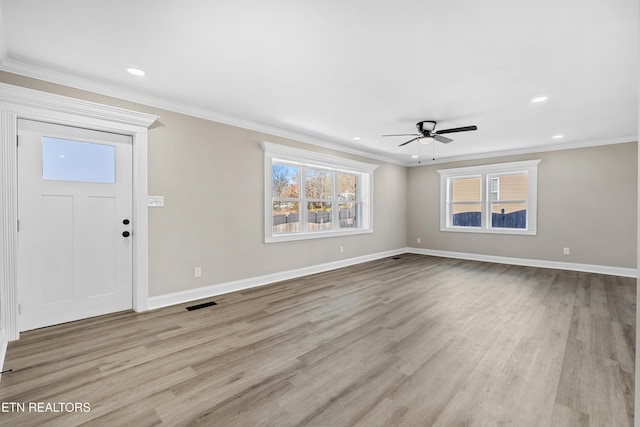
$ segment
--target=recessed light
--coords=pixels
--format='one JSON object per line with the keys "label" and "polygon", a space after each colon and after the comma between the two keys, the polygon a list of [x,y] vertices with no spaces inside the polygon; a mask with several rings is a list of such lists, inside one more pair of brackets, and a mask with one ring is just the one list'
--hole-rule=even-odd
{"label": "recessed light", "polygon": [[548,97],[546,96],[539,96],[532,99],[531,100],[532,103],[539,103],[544,102],[548,100]]}
{"label": "recessed light", "polygon": [[132,75],[135,76],[140,77],[145,75],[146,74],[143,70],[136,68],[127,68],[127,72]]}
{"label": "recessed light", "polygon": [[412,155],[411,157],[415,159],[419,157],[418,155]]}
{"label": "recessed light", "polygon": [[352,138],[354,141],[358,141],[362,139],[361,137],[354,137]]}
{"label": "recessed light", "polygon": [[553,135],[552,138],[553,139],[560,139],[564,138],[564,135],[562,134],[555,134],[557,135]]}

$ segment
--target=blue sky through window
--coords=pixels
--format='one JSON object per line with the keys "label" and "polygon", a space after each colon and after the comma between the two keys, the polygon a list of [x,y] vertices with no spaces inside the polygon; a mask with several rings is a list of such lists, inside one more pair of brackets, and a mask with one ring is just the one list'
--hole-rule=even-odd
{"label": "blue sky through window", "polygon": [[115,147],[111,145],[84,142],[47,137],[42,137],[42,179],[74,181],[102,183],[115,183]]}

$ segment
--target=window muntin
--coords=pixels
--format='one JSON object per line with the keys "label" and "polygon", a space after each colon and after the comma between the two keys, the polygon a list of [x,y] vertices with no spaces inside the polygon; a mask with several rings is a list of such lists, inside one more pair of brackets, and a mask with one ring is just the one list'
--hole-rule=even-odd
{"label": "window muntin", "polygon": [[41,140],[42,148],[42,179],[98,183],[115,183],[115,147],[112,145],[62,139],[43,136]]}
{"label": "window muntin", "polygon": [[372,232],[372,180],[373,170],[378,166],[314,152],[264,142],[265,158],[265,242],[269,243],[279,241],[295,240]]}
{"label": "window muntin", "polygon": [[537,200],[537,167],[539,160],[441,170],[437,171],[441,174],[441,231],[459,231],[518,234],[536,234]]}
{"label": "window muntin", "polygon": [[[359,187],[357,174],[306,165],[295,165],[274,159],[272,166],[272,198],[273,204],[272,235],[305,232],[331,231],[335,228],[344,229],[358,228],[360,223],[358,216],[360,212]],[[301,229],[301,207],[305,209],[303,215],[306,219]],[[304,185],[304,192],[300,193],[300,184]],[[338,221],[333,220],[338,217]]]}

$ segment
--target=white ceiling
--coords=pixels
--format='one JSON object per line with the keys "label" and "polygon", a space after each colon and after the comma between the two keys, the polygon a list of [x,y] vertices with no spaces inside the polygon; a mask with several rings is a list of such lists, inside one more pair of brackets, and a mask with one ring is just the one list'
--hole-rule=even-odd
{"label": "white ceiling", "polygon": [[[639,13],[637,0],[547,0],[527,1],[501,0],[395,0],[183,0],[179,2],[166,0],[0,0],[0,69],[311,142],[344,147],[347,151],[364,152],[401,163],[416,164],[413,156],[421,146],[423,162],[431,159],[431,145],[411,144],[399,148],[405,137],[381,138],[382,133],[413,133],[416,121],[437,120],[439,129],[477,124],[479,131],[453,134],[454,143],[435,145],[437,159],[480,157],[499,152],[521,152],[556,146],[577,146],[638,140]],[[131,77],[124,69],[134,66],[146,71],[145,77]],[[540,95],[548,96],[548,101],[534,105],[529,100]],[[564,134],[564,139],[551,139],[555,134]]]}

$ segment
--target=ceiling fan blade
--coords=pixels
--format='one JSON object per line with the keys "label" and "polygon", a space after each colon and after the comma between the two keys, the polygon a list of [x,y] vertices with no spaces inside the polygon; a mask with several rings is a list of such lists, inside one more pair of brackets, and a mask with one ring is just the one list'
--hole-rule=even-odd
{"label": "ceiling fan blade", "polygon": [[410,133],[412,134],[389,134],[381,135],[382,137],[397,136],[420,136],[420,134]]}
{"label": "ceiling fan blade", "polygon": [[453,139],[446,137],[442,136],[435,134],[437,135],[433,135],[433,137],[436,141],[447,144],[453,141]]}
{"label": "ceiling fan blade", "polygon": [[418,140],[422,138],[422,136],[417,136],[419,137],[414,138],[399,145],[399,146],[403,146],[408,144],[414,141]]}
{"label": "ceiling fan blade", "polygon": [[436,131],[435,134],[444,134],[458,132],[470,131],[474,131],[477,130],[477,126],[466,126],[464,127],[454,128]]}

